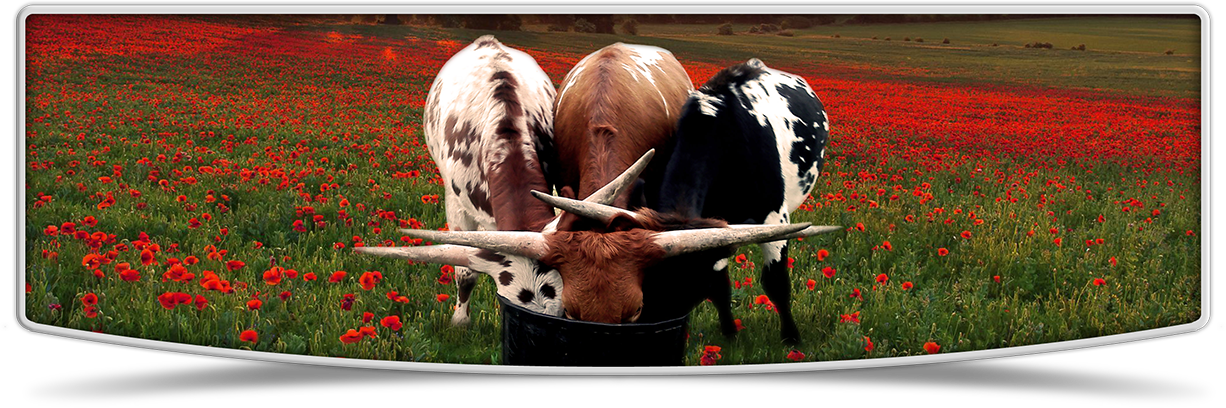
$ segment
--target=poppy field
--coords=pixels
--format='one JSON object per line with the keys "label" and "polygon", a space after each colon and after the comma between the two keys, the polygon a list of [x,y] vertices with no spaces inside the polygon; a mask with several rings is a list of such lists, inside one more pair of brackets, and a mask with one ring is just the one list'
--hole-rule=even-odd
{"label": "poppy field", "polygon": [[[428,89],[443,62],[485,31],[360,24],[324,17],[244,16],[33,15],[26,20],[24,124],[25,317],[37,323],[114,335],[225,348],[362,359],[497,364],[501,356],[498,305],[492,281],[481,278],[472,297],[470,326],[452,327],[452,268],[356,254],[353,247],[426,245],[397,233],[400,228],[446,229],[441,181],[424,143],[420,121]],[[734,311],[740,331],[733,339],[720,334],[715,308],[702,304],[691,314],[686,363],[704,365],[844,360],[992,349],[1118,334],[1194,322],[1201,316],[1201,112],[1198,56],[1122,51],[1033,50],[1003,43],[944,50],[938,45],[822,37],[743,37],[725,41],[713,35],[652,37],[648,26],[641,35],[493,32],[503,43],[531,54],[557,84],[585,54],[617,41],[657,45],[673,51],[697,87],[722,68],[755,56],[771,67],[804,76],[825,105],[832,124],[826,166],[810,198],[793,215],[793,221],[846,227],[845,231],[792,242],[790,257],[794,314],[804,342],[794,347],[780,343],[778,315],[756,282],[762,258],[756,246],[745,247],[731,262]],[[1087,67],[1117,59],[1158,73],[1114,87]],[[969,58],[986,66],[996,59],[1044,61],[1028,75],[955,65]],[[960,53],[941,65],[941,52]],[[1082,77],[1094,86],[1074,86]]]}

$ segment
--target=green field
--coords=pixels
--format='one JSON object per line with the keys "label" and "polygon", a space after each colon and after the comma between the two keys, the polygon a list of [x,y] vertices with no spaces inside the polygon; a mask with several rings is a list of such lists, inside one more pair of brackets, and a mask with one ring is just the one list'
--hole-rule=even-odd
{"label": "green field", "polygon": [[[722,346],[720,364],[840,360],[979,350],[1093,337],[1190,323],[1201,317],[1201,93],[1196,20],[1086,17],[1065,19],[815,27],[788,37],[764,35],[715,36],[715,25],[642,25],[639,36],[534,32],[493,32],[501,42],[532,54],[556,84],[581,57],[614,41],[658,45],[673,52],[699,86],[721,68],[752,57],[806,78],[825,105],[832,121],[829,161],[810,199],[792,215],[795,221],[845,226],[849,230],[793,243],[793,305],[804,343],[796,348],[779,343],[777,314],[760,302],[758,248],[744,247],[745,263],[732,262],[734,312],[746,328],[733,339],[720,335],[713,307],[701,304],[692,315],[686,363],[701,364],[705,346]],[[426,198],[443,193],[419,126],[425,94],[437,71],[450,55],[486,31],[412,26],[359,25],[321,18],[306,19],[149,16],[38,16],[32,19],[26,83],[26,316],[34,322],[112,334],[228,348],[351,358],[495,364],[500,360],[499,316],[492,279],[480,279],[472,299],[470,327],[451,327],[454,285],[440,282],[441,267],[356,255],[353,245],[403,245],[398,227],[443,228],[443,206]],[[168,292],[206,297],[207,305],[165,306],[157,299]],[[235,285],[229,293],[201,286],[205,270]],[[192,280],[173,274],[169,258],[188,259]],[[368,326],[378,334],[346,344],[344,334]],[[360,275],[378,270],[383,278],[368,289],[359,284]],[[119,262],[141,271],[139,280],[122,280]],[[1054,50],[1022,49],[1025,41],[1056,42]],[[140,247],[160,245],[151,262],[142,263]],[[400,317],[403,329],[379,325],[386,316]],[[274,266],[297,271],[294,277],[267,274]],[[82,297],[99,296],[93,317]],[[244,330],[259,332],[256,342],[241,339]],[[65,222],[87,234],[61,233]],[[925,43],[899,41],[905,35],[925,37]],[[1088,51],[1067,50],[1073,39]],[[348,272],[330,283],[334,271]]]}

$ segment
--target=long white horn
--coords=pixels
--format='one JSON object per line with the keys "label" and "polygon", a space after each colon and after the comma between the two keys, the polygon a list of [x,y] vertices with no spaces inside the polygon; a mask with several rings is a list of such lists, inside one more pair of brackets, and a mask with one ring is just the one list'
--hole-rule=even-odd
{"label": "long white horn", "polygon": [[427,246],[399,247],[354,247],[355,252],[371,255],[450,265],[459,266],[468,266],[470,257],[476,256],[480,249],[455,245],[431,245]]}
{"label": "long white horn", "polygon": [[[646,167],[655,154],[655,149],[650,149],[639,159],[612,181],[596,191],[582,201],[586,202],[609,205],[629,187],[634,184],[634,182]],[[555,217],[547,226],[543,228],[542,232],[547,233],[555,232],[561,217]],[[548,201],[545,200],[548,204],[554,205]]]}
{"label": "long white horn", "polygon": [[716,248],[737,246],[753,243],[776,241],[779,237],[805,230],[811,225],[807,223],[797,223],[795,224],[769,225],[754,225],[738,226],[730,228],[710,228],[661,232],[654,236],[654,242],[665,250],[667,257]]}
{"label": "long white horn", "polygon": [[440,243],[473,247],[522,256],[539,260],[547,254],[548,246],[542,234],[537,232],[511,231],[446,231],[402,229],[401,232],[411,237]]}
{"label": "long white horn", "polygon": [[619,214],[623,214],[632,217],[637,217],[636,213],[616,207],[591,202],[574,200],[562,197],[553,196],[537,191],[531,191],[531,194],[538,199],[552,206],[567,212],[602,222],[607,222],[615,216]]}
{"label": "long white horn", "polygon": [[[844,229],[844,227],[838,226],[811,226],[795,233],[785,234],[777,237],[773,240],[786,240],[801,237],[806,237],[831,232],[839,231]],[[729,227],[743,228],[748,226],[744,225],[733,225]]]}
{"label": "long white horn", "polygon": [[631,186],[648,165],[655,153],[655,149],[650,149],[639,159],[617,177],[613,180],[587,197],[583,201],[609,205],[630,186]]}

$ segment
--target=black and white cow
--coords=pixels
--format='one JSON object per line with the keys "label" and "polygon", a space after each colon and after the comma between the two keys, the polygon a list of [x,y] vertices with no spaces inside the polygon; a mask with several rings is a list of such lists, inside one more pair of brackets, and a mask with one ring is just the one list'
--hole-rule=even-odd
{"label": "black and white cow", "polygon": [[[829,124],[823,105],[803,78],[767,67],[756,58],[747,62],[726,68],[689,96],[678,125],[675,149],[668,163],[655,207],[657,211],[695,217],[722,219],[730,223],[753,224],[788,224],[791,213],[806,200],[822,169],[829,132]],[[643,321],[653,321],[682,315],[707,298],[711,299],[719,312],[722,330],[729,335],[736,333],[731,311],[727,265],[730,251],[710,251],[669,259],[655,267],[671,273],[645,273]],[[790,342],[799,342],[799,334],[791,314],[787,240],[759,243],[765,257],[765,264],[759,282],[780,314],[783,340]],[[695,287],[695,281],[706,282]]]}
{"label": "black and white cow", "polygon": [[[552,126],[555,91],[552,83],[530,55],[503,45],[491,35],[479,38],[456,54],[441,68],[429,92],[423,118],[426,143],[444,181],[446,217],[451,231],[520,231],[538,234],[557,230],[558,219],[551,206],[532,197],[531,191],[551,191],[556,183],[550,181],[552,164],[556,162]],[[374,255],[454,265],[457,290],[457,304],[452,323],[461,326],[469,321],[468,304],[479,272],[494,277],[499,295],[530,310],[555,316],[563,315],[561,296],[563,283],[559,272],[535,259],[507,252],[449,245],[410,247],[358,247],[355,251]],[[586,198],[586,202],[609,204],[629,188],[650,161],[654,151],[649,151],[617,177]]]}

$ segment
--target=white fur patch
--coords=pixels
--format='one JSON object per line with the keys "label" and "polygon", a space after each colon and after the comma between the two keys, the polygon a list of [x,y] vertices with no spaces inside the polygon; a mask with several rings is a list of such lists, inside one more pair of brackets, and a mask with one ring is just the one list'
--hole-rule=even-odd
{"label": "white fur patch", "polygon": [[[765,73],[731,90],[739,96],[744,96],[750,103],[745,108],[757,121],[760,126],[770,128],[774,130],[779,155],[784,188],[784,204],[781,210],[786,213],[795,210],[804,202],[815,183],[820,171],[816,165],[810,167],[808,174],[812,176],[802,179],[799,175],[799,166],[786,158],[791,157],[793,147],[800,138],[796,136],[795,128],[806,125],[791,112],[788,99],[779,94],[778,87],[805,89],[809,95],[814,95],[812,90],[803,78],[785,72],[767,68],[763,65]],[[751,65],[757,60],[750,60]]]}
{"label": "white fur patch", "polygon": [[725,259],[721,259],[714,264],[713,269],[713,270],[717,271],[721,271],[727,267],[729,263],[728,259],[724,258]]}

